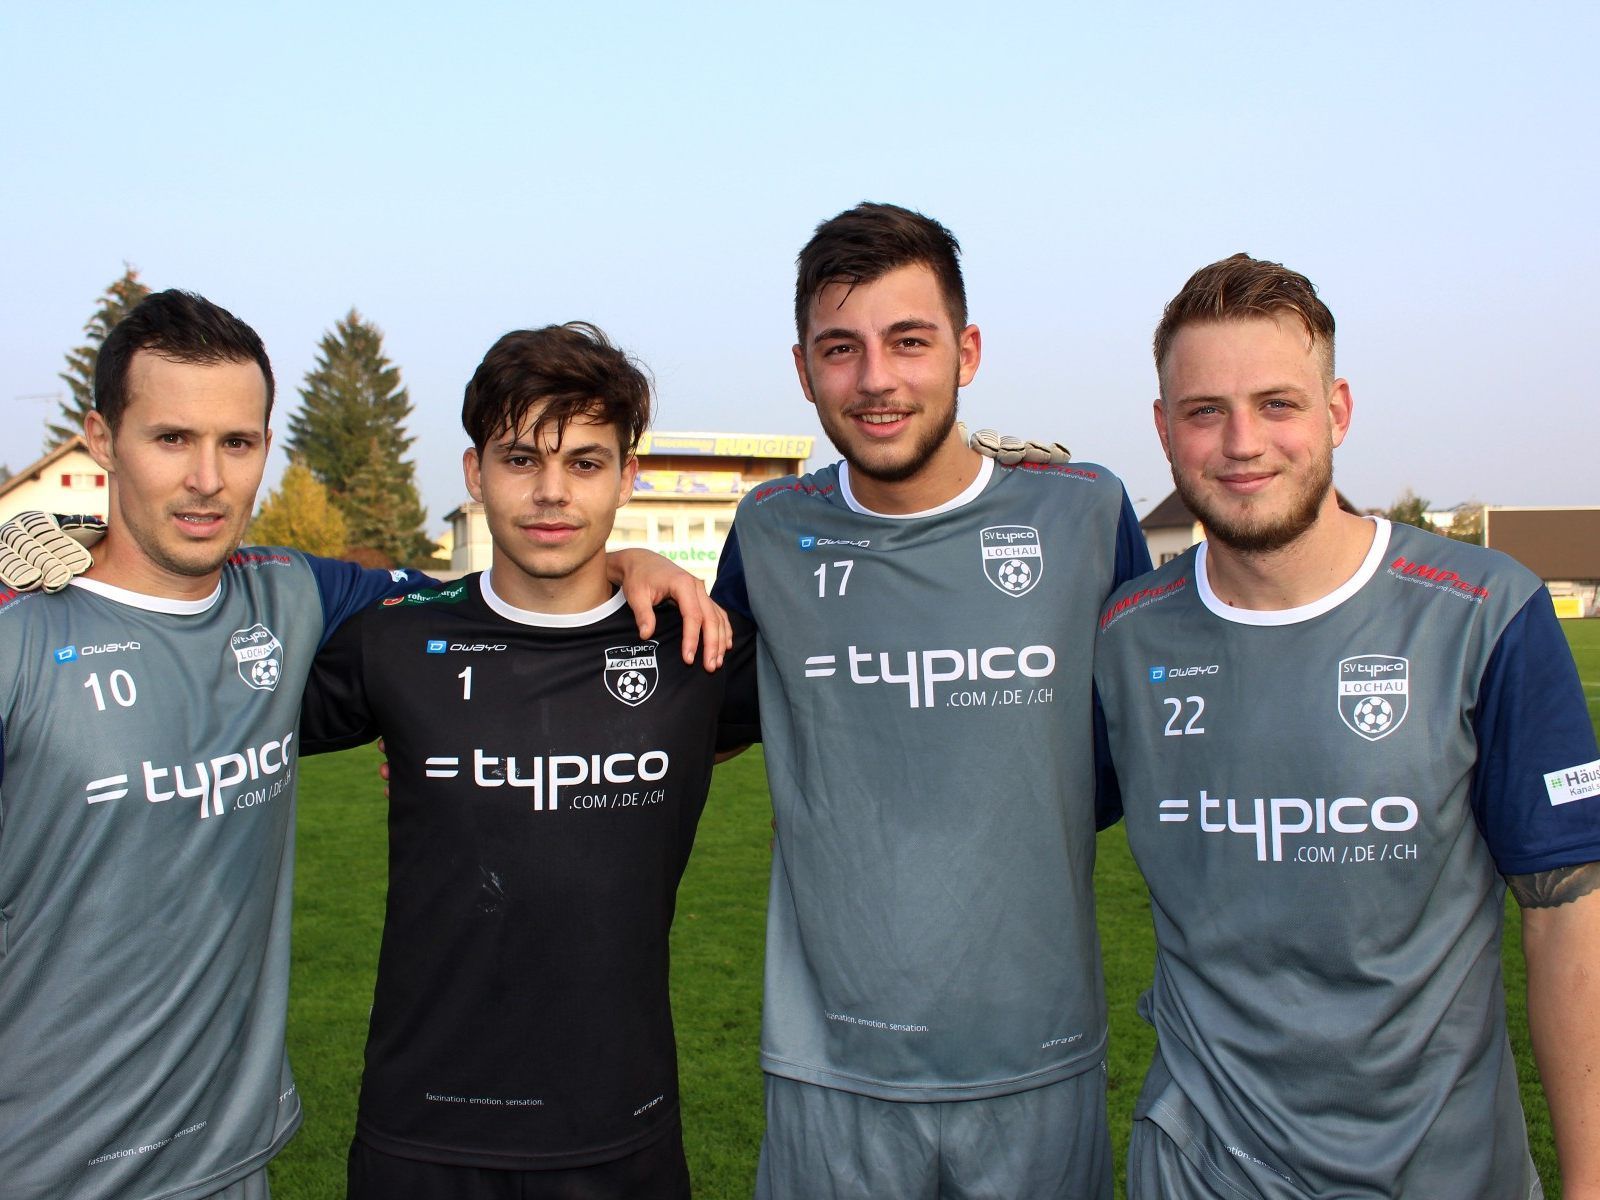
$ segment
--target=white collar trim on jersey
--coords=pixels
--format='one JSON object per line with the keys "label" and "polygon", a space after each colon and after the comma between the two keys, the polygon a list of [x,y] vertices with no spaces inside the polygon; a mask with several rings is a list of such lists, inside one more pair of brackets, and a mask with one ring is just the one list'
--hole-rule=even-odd
{"label": "white collar trim on jersey", "polygon": [[493,590],[490,570],[486,569],[480,577],[480,590],[483,600],[495,613],[508,620],[523,625],[556,628],[573,628],[593,624],[618,611],[626,603],[624,594],[619,590],[602,604],[584,612],[552,614],[527,610],[511,605]]}
{"label": "white collar trim on jersey", "polygon": [[207,611],[219,600],[222,591],[220,578],[214,591],[208,596],[199,600],[183,600],[135,592],[99,581],[78,576],[71,579],[70,584],[115,602],[148,611],[177,615],[195,615]]}
{"label": "white collar trim on jersey", "polygon": [[850,485],[848,463],[841,461],[838,471],[841,496],[849,508],[858,513],[894,520],[907,520],[931,516],[956,509],[970,503],[982,493],[991,478],[994,466],[994,459],[983,456],[980,463],[980,469],[974,481],[958,495],[933,508],[913,513],[895,514],[877,512],[860,503],[855,497]]}
{"label": "white collar trim on jersey", "polygon": [[1210,611],[1221,618],[1241,624],[1259,626],[1284,626],[1306,621],[1331,611],[1353,596],[1374,576],[1386,553],[1391,533],[1391,523],[1385,518],[1371,518],[1376,526],[1371,546],[1358,570],[1345,582],[1328,594],[1306,605],[1284,610],[1263,610],[1243,609],[1228,605],[1217,597],[1210,585],[1207,566],[1207,545],[1202,541],[1197,548],[1195,568],[1198,593],[1202,601]]}

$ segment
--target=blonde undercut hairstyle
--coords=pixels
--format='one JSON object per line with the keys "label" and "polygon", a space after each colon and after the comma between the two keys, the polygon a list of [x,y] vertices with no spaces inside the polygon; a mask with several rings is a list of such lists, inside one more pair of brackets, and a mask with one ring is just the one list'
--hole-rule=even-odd
{"label": "blonde undercut hairstyle", "polygon": [[1334,378],[1335,321],[1308,278],[1277,263],[1255,259],[1242,252],[1197,270],[1165,308],[1152,340],[1158,374],[1177,334],[1185,325],[1261,317],[1274,318],[1287,313],[1299,320],[1320,360],[1325,383],[1331,385]]}

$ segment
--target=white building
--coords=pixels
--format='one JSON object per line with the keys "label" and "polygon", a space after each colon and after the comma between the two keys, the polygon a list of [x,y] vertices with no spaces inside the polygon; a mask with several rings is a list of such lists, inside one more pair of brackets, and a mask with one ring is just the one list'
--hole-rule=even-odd
{"label": "white building", "polygon": [[0,484],[0,524],[25,511],[92,515],[104,518],[107,511],[107,476],[90,456],[82,435],[76,435]]}
{"label": "white building", "polygon": [[[608,548],[644,547],[668,558],[709,584],[715,578],[718,560],[740,498],[754,486],[771,479],[801,472],[815,440],[805,436],[719,433],[675,433],[658,431],[645,434],[637,450],[640,468],[631,501],[618,512]],[[492,543],[480,503],[466,502],[448,515],[452,545],[450,576],[486,569],[491,563]]]}

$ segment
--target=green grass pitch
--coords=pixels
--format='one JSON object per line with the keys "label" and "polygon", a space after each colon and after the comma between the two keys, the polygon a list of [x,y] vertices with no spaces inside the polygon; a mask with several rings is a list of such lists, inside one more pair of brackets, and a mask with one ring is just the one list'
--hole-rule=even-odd
{"label": "green grass pitch", "polygon": [[[344,1194],[344,1156],[351,1134],[385,889],[385,806],[376,774],[377,752],[367,748],[303,761],[289,1038],[291,1055],[306,1112],[305,1126],[271,1168],[275,1200],[340,1200]],[[680,899],[673,937],[673,999],[677,1025],[686,1140],[697,1198],[731,1200],[750,1196],[762,1123],[758,1045],[763,929],[770,841],[769,810],[759,749],[719,768]],[[1111,1021],[1109,1072],[1111,1116],[1119,1178],[1132,1108],[1152,1046],[1152,1034],[1134,1012],[1138,994],[1149,982],[1153,950],[1148,901],[1119,827],[1101,835],[1096,883]],[[1510,1017],[1536,1159],[1552,1200],[1560,1196],[1546,1110],[1528,1046],[1520,939],[1514,904],[1508,900],[1505,970]],[[1564,623],[1582,676],[1591,716],[1600,727],[1600,620]]]}

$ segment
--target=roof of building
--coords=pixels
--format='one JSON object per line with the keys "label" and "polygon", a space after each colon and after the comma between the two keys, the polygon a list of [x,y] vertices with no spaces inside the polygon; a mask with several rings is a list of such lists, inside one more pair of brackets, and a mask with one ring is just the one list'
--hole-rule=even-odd
{"label": "roof of building", "polygon": [[1140,520],[1140,527],[1146,531],[1157,528],[1187,528],[1194,525],[1196,518],[1175,489]]}
{"label": "roof of building", "polygon": [[88,454],[87,444],[82,435],[74,435],[66,441],[48,451],[40,458],[28,466],[17,471],[0,485],[0,498],[26,483],[37,480],[55,464],[76,451]]}

